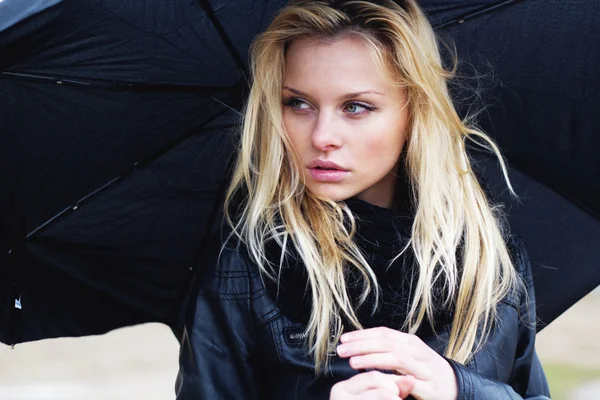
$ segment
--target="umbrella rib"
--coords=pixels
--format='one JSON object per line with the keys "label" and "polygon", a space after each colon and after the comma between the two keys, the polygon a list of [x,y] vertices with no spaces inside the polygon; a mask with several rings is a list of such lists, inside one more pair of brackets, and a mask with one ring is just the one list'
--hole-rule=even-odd
{"label": "umbrella rib", "polygon": [[25,240],[29,239],[32,236],[50,224],[61,216],[67,212],[71,210],[76,210],[79,206],[79,205],[111,185],[129,173],[137,167],[138,163],[136,163],[124,173],[101,186],[76,202],[74,206],[69,206],[36,228],[25,236]]}
{"label": "umbrella rib", "polygon": [[150,90],[155,91],[174,92],[178,91],[201,92],[209,92],[230,91],[231,87],[226,86],[192,85],[176,85],[160,83],[149,83],[125,82],[97,80],[91,81],[82,80],[76,77],[59,77],[40,74],[10,71],[2,71],[0,79],[5,79],[22,80],[34,82],[52,83],[60,85],[80,86],[110,90],[143,91]]}
{"label": "umbrella rib", "polygon": [[200,4],[203,9],[217,32],[241,73],[245,76],[247,68],[244,61],[235,48],[230,38],[226,32],[223,26],[218,19],[214,10],[209,1],[205,1],[199,0]]}
{"label": "umbrella rib", "polygon": [[442,22],[433,26],[434,30],[438,30],[446,28],[455,25],[464,23],[467,20],[489,13],[498,9],[509,5],[513,5],[516,3],[525,0],[504,0],[489,6],[487,6],[473,12],[464,15],[460,17],[445,21]]}
{"label": "umbrella rib", "polygon": [[220,104],[239,115],[243,117],[244,115],[243,113],[229,105],[222,101],[214,97],[211,97],[213,100]]}
{"label": "umbrella rib", "polygon": [[[142,162],[136,162],[130,167],[118,176],[112,179],[98,188],[92,191],[80,199],[76,201],[74,205],[70,205],[59,212],[38,226],[19,240],[8,250],[8,255],[12,254],[14,250],[36,234],[45,228],[71,212],[76,210],[85,202],[111,186],[116,182],[124,179],[136,170],[150,163],[186,140],[193,135],[197,134],[198,130],[194,129],[191,132],[173,140],[155,152]],[[222,109],[198,128],[201,129],[230,110],[227,108]]]}

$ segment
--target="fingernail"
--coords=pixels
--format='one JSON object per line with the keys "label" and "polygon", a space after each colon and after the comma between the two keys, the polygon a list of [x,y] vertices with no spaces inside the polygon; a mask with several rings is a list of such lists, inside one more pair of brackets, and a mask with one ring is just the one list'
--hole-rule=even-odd
{"label": "fingernail", "polygon": [[343,356],[347,354],[347,350],[346,346],[342,345],[338,345],[340,346],[337,346],[337,351],[338,355]]}
{"label": "fingernail", "polygon": [[360,360],[361,359],[354,358],[350,358],[350,365],[354,368],[361,368],[363,364]]}

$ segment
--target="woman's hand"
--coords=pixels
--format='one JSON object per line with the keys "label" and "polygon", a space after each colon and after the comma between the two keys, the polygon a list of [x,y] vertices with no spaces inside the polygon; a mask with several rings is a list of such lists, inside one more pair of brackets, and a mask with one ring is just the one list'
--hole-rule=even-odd
{"label": "woman's hand", "polygon": [[398,400],[403,399],[409,395],[415,384],[415,379],[410,376],[400,376],[391,374],[387,374],[376,371],[372,371],[358,374],[346,380],[339,382],[333,386],[330,395],[330,400]]}
{"label": "woman's hand", "polygon": [[350,366],[355,369],[369,369],[392,370],[404,375],[411,375],[417,380],[410,394],[420,400],[456,400],[458,391],[456,379],[453,369],[445,359],[428,346],[417,336],[383,327],[348,332],[342,335],[340,344],[336,350],[341,358],[349,358]]}

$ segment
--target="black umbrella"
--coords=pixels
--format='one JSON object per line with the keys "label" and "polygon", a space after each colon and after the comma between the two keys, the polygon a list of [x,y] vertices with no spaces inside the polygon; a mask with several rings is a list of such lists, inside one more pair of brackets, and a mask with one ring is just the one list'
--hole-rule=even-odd
{"label": "black umbrella", "polygon": [[[600,146],[600,3],[592,0],[557,1],[553,0],[487,1],[425,1],[421,3],[428,9],[440,35],[453,40],[465,65],[463,74],[470,74],[472,64],[478,71],[495,74],[481,84],[487,87],[483,101],[488,107],[480,122],[485,131],[494,137],[513,168],[511,177],[522,202],[512,202],[502,182],[499,168],[494,160],[483,161],[484,176],[496,192],[497,198],[508,206],[510,224],[525,241],[532,259],[540,330],[600,283],[600,166],[597,150]],[[471,6],[471,16],[462,13]]]}
{"label": "black umbrella", "polygon": [[[203,248],[203,238],[218,217],[241,104],[247,84],[247,50],[253,37],[264,28],[285,1],[216,1],[180,0],[172,2],[119,0],[5,0],[0,3],[0,133],[2,140],[0,165],[0,340],[8,344],[59,336],[74,336],[102,333],[117,327],[148,321],[161,321],[177,329],[179,310]],[[479,68],[489,63],[497,74],[484,102],[491,105],[482,124],[500,143],[514,169],[512,176],[523,203],[510,209],[511,223],[526,241],[533,260],[541,318],[546,324],[600,283],[598,264],[600,233],[600,163],[590,155],[598,145],[600,80],[595,72],[599,59],[600,32],[595,31],[600,7],[595,1],[425,1],[421,1],[441,35],[456,41],[460,57]],[[482,160],[483,174],[491,188],[500,181],[494,160]]]}

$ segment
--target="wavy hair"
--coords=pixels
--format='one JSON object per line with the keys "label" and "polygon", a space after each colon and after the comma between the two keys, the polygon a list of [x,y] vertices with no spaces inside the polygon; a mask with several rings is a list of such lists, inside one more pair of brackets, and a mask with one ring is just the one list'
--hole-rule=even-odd
{"label": "wavy hair", "polygon": [[493,325],[499,301],[520,284],[504,238],[504,224],[499,207],[491,204],[473,172],[466,148],[469,140],[495,153],[500,161],[508,187],[514,195],[503,158],[494,142],[467,119],[459,118],[448,89],[448,81],[456,75],[456,56],[452,69],[444,68],[434,31],[415,0],[406,0],[400,5],[390,0],[368,1],[322,1],[300,0],[291,2],[279,12],[267,30],[256,38],[251,47],[252,85],[245,109],[238,157],[226,198],[226,219],[265,277],[277,280],[284,260],[269,260],[265,245],[274,240],[285,252],[292,248],[306,268],[312,299],[312,312],[307,326],[308,342],[317,373],[328,365],[328,352],[333,351],[343,331],[343,317],[357,329],[361,329],[346,285],[344,269],[355,268],[364,280],[361,303],[373,292],[377,307],[379,286],[375,275],[354,240],[355,220],[346,204],[316,197],[304,188],[299,159],[285,130],[282,117],[282,95],[286,50],[291,41],[301,38],[334,39],[350,35],[364,42],[380,66],[386,69],[394,84],[406,88],[410,118],[405,163],[415,213],[410,240],[403,252],[410,248],[418,265],[417,279],[404,330],[414,334],[423,323],[434,321],[434,285],[442,283],[446,290],[445,302],[454,308],[452,326],[445,356],[464,363],[480,348]]}

